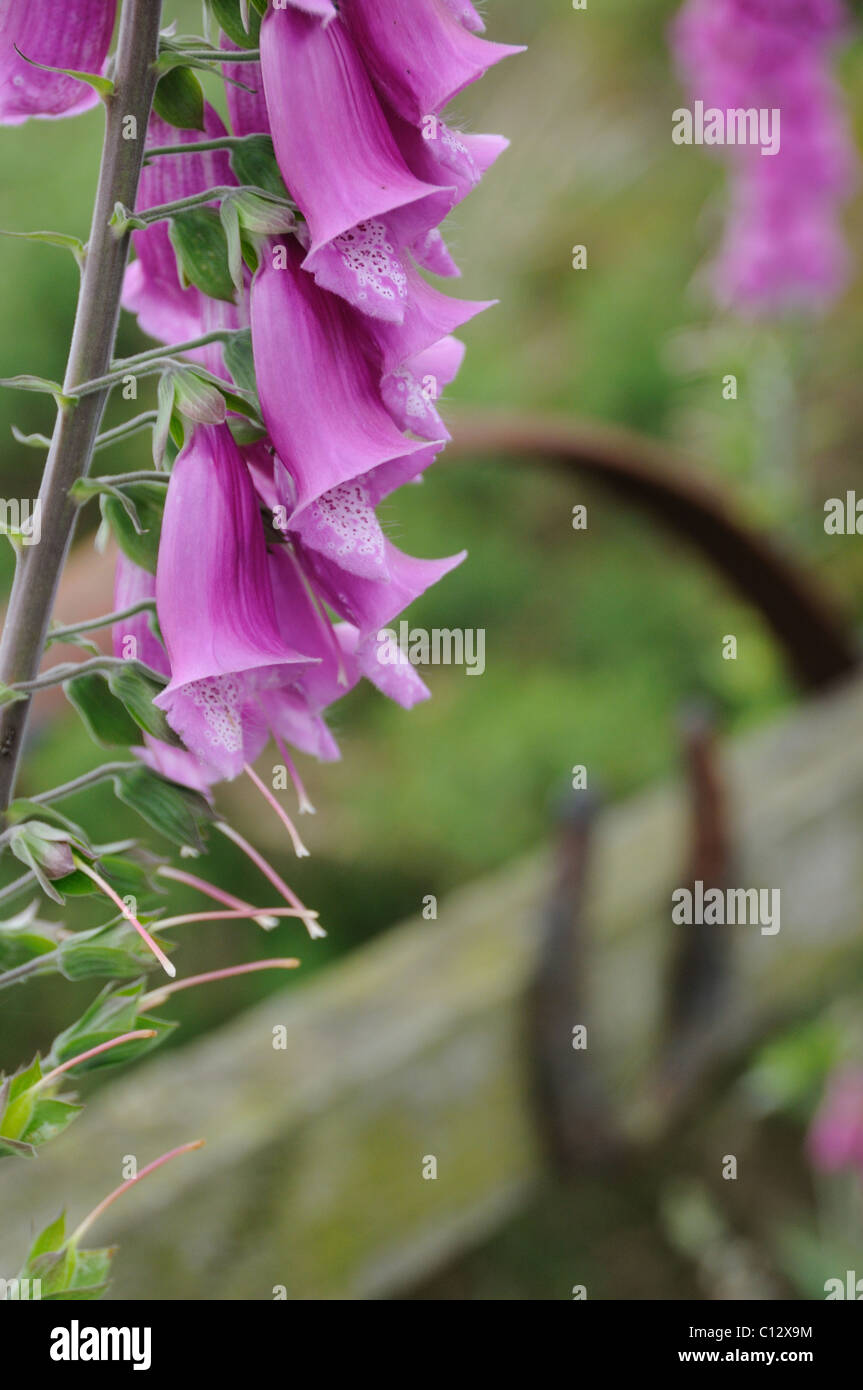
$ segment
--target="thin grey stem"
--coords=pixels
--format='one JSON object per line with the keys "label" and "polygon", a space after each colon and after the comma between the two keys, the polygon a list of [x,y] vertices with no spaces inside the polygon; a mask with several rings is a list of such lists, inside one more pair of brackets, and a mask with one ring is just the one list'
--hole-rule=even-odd
{"label": "thin grey stem", "polygon": [[254,140],[261,139],[259,135],[251,136],[225,136],[217,139],[196,141],[187,143],[149,148],[145,155],[145,163],[154,158],[168,156],[196,153],[203,153],[223,149],[232,150],[239,149]]}
{"label": "thin grey stem", "polygon": [[54,950],[35,957],[4,973],[0,974],[0,990],[24,980],[28,977],[39,973],[47,965],[49,970],[54,968],[56,964],[58,953]]}
{"label": "thin grey stem", "polygon": [[295,210],[294,204],[280,195],[257,185],[231,185],[229,186],[218,186],[187,197],[151,207],[139,213],[118,213],[121,227],[128,225],[139,228],[169,219],[178,214],[199,207],[205,207],[229,197],[246,193],[253,194],[272,203]]}
{"label": "thin grey stem", "polygon": [[137,762],[122,762],[119,761],[105,764],[70,781],[33,796],[29,800],[41,804],[47,804],[62,799],[119,773],[135,770],[142,765]]}
{"label": "thin grey stem", "polygon": [[127,473],[119,474],[99,475],[94,478],[94,482],[109,484],[115,486],[140,482],[155,482],[161,484],[168,485],[171,475],[153,470],[137,470]]}
{"label": "thin grey stem", "polygon": [[16,897],[30,885],[35,883],[35,875],[32,870],[27,872],[0,890],[0,904],[4,904],[8,901]]}
{"label": "thin grey stem", "polygon": [[226,63],[251,63],[260,61],[260,49],[234,50],[223,50],[215,49],[209,50],[182,50],[183,56],[190,59],[200,61],[212,61],[218,64]]}
{"label": "thin grey stem", "polygon": [[116,442],[120,442],[147,428],[157,420],[157,412],[153,410],[144,412],[126,423],[115,427],[98,435],[94,447],[94,452],[110,447]]}
{"label": "thin grey stem", "polygon": [[155,598],[145,598],[122,610],[117,611],[75,624],[52,629],[49,634],[51,642],[61,641],[69,637],[90,631],[95,631],[142,612],[155,609]]}
{"label": "thin grey stem", "polygon": [[[106,373],[112,359],[129,241],[109,225],[117,202],[134,207],[143,160],[145,140],[156,82],[162,0],[125,0],[121,13],[112,92],[106,99],[106,124],[96,198],[63,392],[74,397],[76,384]],[[42,517],[41,544],[25,549],[18,564],[0,646],[0,679],[8,685],[31,682],[38,673],[59,580],[69,549],[79,508],[68,493],[76,479],[88,473],[108,391],[100,391],[58,415],[39,494]],[[0,710],[0,812],[4,811],[12,795],[31,703],[30,699],[11,703]],[[138,131],[138,139],[125,138],[132,123]]]}
{"label": "thin grey stem", "polygon": [[82,662],[71,662],[61,663],[29,681],[18,683],[13,689],[30,694],[50,688],[78,676],[132,667],[144,676],[157,681],[161,686],[166,682],[164,677],[140,661],[106,656],[98,656]]}
{"label": "thin grey stem", "polygon": [[165,345],[149,349],[124,359],[119,359],[111,364],[112,371],[121,372],[134,367],[164,358],[166,354],[172,356],[215,343],[228,341],[235,336],[237,330],[223,329],[213,330],[202,336],[172,345]]}

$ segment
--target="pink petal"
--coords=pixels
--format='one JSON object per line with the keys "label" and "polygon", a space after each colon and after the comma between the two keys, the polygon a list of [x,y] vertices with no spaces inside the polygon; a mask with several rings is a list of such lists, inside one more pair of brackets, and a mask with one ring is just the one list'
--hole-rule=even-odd
{"label": "pink petal", "polygon": [[424,446],[401,435],[379,397],[379,376],[369,356],[356,317],[341,299],[320,289],[301,267],[299,247],[291,237],[285,244],[286,267],[278,270],[267,255],[252,287],[252,333],[259,392],[265,421],[279,456],[293,478],[297,512],[330,490],[383,462],[418,452]]}
{"label": "pink petal", "polygon": [[98,100],[97,93],[86,84],[60,74],[42,71],[23,60],[15,50],[16,46],[28,59],[51,66],[96,73],[102,73],[111,43],[116,9],[115,0],[11,0],[5,0],[0,9],[0,124],[18,125],[31,117],[49,118],[75,115],[94,106]]}
{"label": "pink petal", "polygon": [[483,75],[489,67],[524,48],[487,42],[463,27],[450,5],[439,0],[350,0],[341,13],[381,94],[403,119],[419,124],[426,115],[440,111],[456,94]]}
{"label": "pink petal", "polygon": [[307,268],[316,272],[319,260],[333,260],[321,254],[329,243],[363,223],[384,222],[396,252],[442,220],[453,203],[450,193],[414,178],[402,159],[366,72],[341,19],[324,27],[294,10],[269,10],[263,21],[261,33],[262,68],[270,122],[278,161],[284,178],[309,226],[310,246]]}

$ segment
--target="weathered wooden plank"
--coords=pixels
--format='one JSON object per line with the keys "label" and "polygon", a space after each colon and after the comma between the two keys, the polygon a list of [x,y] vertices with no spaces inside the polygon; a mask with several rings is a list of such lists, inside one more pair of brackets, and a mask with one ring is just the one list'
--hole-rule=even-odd
{"label": "weathered wooden plank", "polygon": [[[117,1181],[123,1156],[134,1152],[142,1162],[181,1141],[206,1134],[208,1148],[175,1164],[116,1208],[100,1234],[123,1244],[113,1296],[164,1299],[269,1299],[280,1284],[291,1298],[371,1298],[396,1293],[493,1228],[525,1199],[541,1164],[529,1098],[524,997],[535,963],[550,864],[543,853],[441,902],[438,921],[411,920],[335,967],[322,979],[275,996],[216,1035],[154,1060],[98,1094],[79,1123],[36,1163],[0,1165],[0,1202],[3,1212],[2,1272],[12,1272],[28,1237],[28,1213],[46,1221],[63,1199],[82,1212]],[[860,962],[860,911],[863,900],[863,680],[728,748],[725,760],[738,842],[737,884],[781,889],[781,931],[774,937],[738,926],[735,1002],[715,1041],[720,1050],[733,1051],[772,1015],[812,997]],[[663,1119],[647,1080],[658,1023],[665,953],[673,940],[669,893],[684,882],[689,810],[682,789],[669,786],[609,811],[597,827],[588,912],[597,947],[589,965],[590,1050],[625,1109],[629,1128],[645,1136]],[[421,1176],[425,1155],[438,1158],[437,1180]],[[271,1045],[276,1025],[287,1028],[287,1049]]]}

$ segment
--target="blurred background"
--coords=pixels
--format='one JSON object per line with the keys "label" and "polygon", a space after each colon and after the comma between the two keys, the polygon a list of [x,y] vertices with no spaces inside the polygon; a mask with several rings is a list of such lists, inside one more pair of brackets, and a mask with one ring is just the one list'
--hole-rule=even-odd
{"label": "blurred background", "polygon": [[[666,0],[608,0],[580,14],[564,0],[488,0],[489,36],[530,46],[455,102],[453,125],[507,133],[513,146],[450,221],[449,240],[464,272],[458,295],[501,301],[463,331],[468,357],[443,406],[454,420],[502,407],[625,427],[682,452],[749,526],[764,530],[819,583],[853,632],[863,616],[863,552],[854,539],[824,536],[823,503],[857,485],[863,406],[857,379],[863,357],[862,276],[823,320],[763,326],[719,314],[704,290],[702,268],[716,247],[726,206],[724,168],[703,150],[672,145],[669,113],[684,101],[665,39],[676,6]],[[610,809],[679,769],[678,709],[695,697],[713,709],[724,739],[775,722],[801,702],[770,632],[694,555],[599,489],[534,462],[443,456],[420,489],[405,488],[383,508],[388,534],[413,554],[438,556],[466,547],[470,558],[408,613],[415,626],[486,629],[486,670],[481,679],[444,666],[427,672],[433,700],[406,714],[366,686],[339,703],[332,726],[344,753],[340,765],[300,767],[318,814],[301,825],[312,859],[290,863],[280,827],[247,786],[220,790],[223,813],[269,854],[328,928],[327,940],[306,946],[291,988],[299,994],[436,894],[438,900],[550,840],[553,806],[575,762],[587,765]],[[717,1106],[731,1108],[762,1180],[733,1214],[718,1215],[709,1184],[679,1146],[667,1181],[584,1179],[578,1200],[551,1180],[478,1246],[395,1295],[453,1299],[570,1297],[574,1263],[594,1298],[817,1296],[827,1219],[804,1153],[804,1135],[830,1073],[853,1046],[856,1010],[846,1001],[813,1013],[804,1003],[763,1049],[752,1053]],[[46,227],[85,236],[99,155],[101,116],[0,130],[0,226],[17,232]],[[76,294],[75,266],[60,251],[1,240],[0,373],[62,377]],[[92,997],[93,986],[43,980],[3,995],[0,1058],[10,1069],[28,1058]],[[22,795],[65,780],[101,760],[71,711],[54,702],[37,711],[21,782]],[[179,997],[172,1014],[182,1025],[167,1046],[183,1050],[285,985],[263,975]],[[50,433],[50,409],[43,396],[0,394],[0,494],[35,497],[42,455],[14,443],[9,428]],[[296,929],[284,925],[264,940],[228,923],[198,929],[183,941],[186,973],[297,950]],[[103,789],[67,806],[101,840],[140,833],[140,823]],[[242,896],[260,900],[260,880],[227,843],[201,872]],[[863,39],[843,50],[840,75],[856,129],[863,123]],[[148,467],[148,441],[144,435],[101,457],[100,472]],[[109,567],[93,558],[88,595],[93,613],[110,607]],[[166,8],[184,31],[199,32],[199,5],[176,0]],[[149,345],[125,316],[117,350],[127,356]],[[847,238],[859,248],[863,203],[858,196],[845,211]],[[93,503],[82,514],[77,546],[86,554],[99,517]],[[736,402],[722,401],[721,378],[732,372],[741,384]],[[722,636],[736,633],[741,659],[721,660]],[[851,1184],[826,1204],[843,1203],[842,1232],[855,1199]],[[588,530],[572,531],[572,506],[588,506]],[[588,269],[572,269],[573,245],[588,247]],[[105,423],[120,423],[130,407],[115,399]],[[769,1242],[763,1237],[765,1199],[776,1207]],[[1,553],[0,578],[8,589],[12,552]],[[68,921],[90,924],[89,900]],[[845,1248],[826,1262],[845,1271]]]}

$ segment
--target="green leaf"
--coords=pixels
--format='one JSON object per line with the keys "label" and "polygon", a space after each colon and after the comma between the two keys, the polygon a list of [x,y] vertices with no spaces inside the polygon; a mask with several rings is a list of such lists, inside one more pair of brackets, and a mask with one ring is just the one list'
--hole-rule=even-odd
{"label": "green leaf", "polygon": [[134,503],[142,530],[140,534],[132,524],[123,506],[113,496],[102,496],[99,501],[103,517],[110,527],[121,549],[136,564],[150,573],[155,574],[166,489],[163,482],[143,482],[125,485],[123,491],[129,495]]}
{"label": "green leaf", "polygon": [[46,639],[46,647],[50,647],[54,641],[61,641],[65,645],[71,645],[86,651],[93,656],[102,656],[102,651],[96,641],[90,638],[84,633],[68,633],[61,636],[49,630]]}
{"label": "green leaf", "polygon": [[259,42],[261,19],[260,13],[255,10],[249,10],[249,27],[248,32],[243,25],[241,0],[210,0],[211,8],[218,24],[235,45],[241,48],[257,47]]}
{"label": "green leaf", "polygon": [[145,674],[141,669],[129,662],[123,667],[115,667],[108,673],[108,684],[111,692],[121,701],[129,715],[141,729],[164,742],[182,748],[182,741],[168,723],[163,711],[153,704],[153,700],[164,688],[165,682],[157,680]]}
{"label": "green leaf", "polygon": [[227,422],[237,445],[243,446],[255,443],[267,437],[266,429],[247,419],[241,419],[234,417]]}
{"label": "green leaf", "polygon": [[[73,1246],[67,1246],[61,1232],[58,1248],[45,1250],[36,1256],[31,1255],[18,1278],[41,1279],[41,1301],[78,1301],[99,1299],[107,1289],[111,1262],[115,1252],[113,1248],[81,1250]],[[57,1236],[52,1234],[51,1238],[57,1241]]]}
{"label": "green leaf", "polygon": [[204,94],[200,82],[190,67],[177,65],[171,68],[158,82],[154,99],[154,107],[158,115],[168,124],[177,128],[205,131],[204,110]]}
{"label": "green leaf", "polygon": [[44,1097],[40,1096],[37,1100],[33,1116],[23,1136],[23,1140],[37,1149],[58,1136],[75,1120],[82,1110],[83,1106],[48,1096]]}
{"label": "green leaf", "polygon": [[49,437],[38,433],[29,434],[24,434],[14,423],[11,427],[11,432],[16,442],[26,447],[43,450],[50,448],[51,441]]}
{"label": "green leaf", "polygon": [[81,1301],[98,1299],[107,1288],[111,1262],[114,1252],[113,1247],[90,1250],[75,1250],[75,1265],[71,1282],[66,1293],[67,1298]]}
{"label": "green leaf", "polygon": [[252,345],[251,330],[240,330],[224,346],[223,353],[225,364],[238,388],[257,398],[257,386]]}
{"label": "green leaf", "polygon": [[15,50],[23,61],[43,71],[51,72],[66,76],[85,83],[95,90],[103,99],[113,93],[114,85],[111,80],[101,75],[78,70],[54,66],[42,63],[32,59],[23,52],[18,45],[14,44]]}
{"label": "green leaf", "polygon": [[278,201],[247,190],[231,196],[230,200],[236,208],[242,228],[249,233],[257,235],[271,235],[294,229],[296,225],[296,217],[292,208]]}
{"label": "green leaf", "polygon": [[19,701],[29,698],[26,693],[12,689],[11,687],[0,681],[0,707]]}
{"label": "green leaf", "polygon": [[0,1156],[33,1156],[25,1150],[35,1150],[57,1136],[76,1118],[82,1107],[61,1098],[43,1094],[40,1087],[43,1072],[38,1056],[34,1062],[11,1079],[11,1084],[4,1082],[0,1119],[0,1146],[6,1144],[7,1150],[0,1148]]}
{"label": "green leaf", "polygon": [[80,239],[70,234],[59,233],[43,230],[24,233],[0,230],[0,235],[40,244],[52,245],[71,252],[80,268],[83,268],[86,252],[86,247]]}
{"label": "green leaf", "polygon": [[99,868],[120,896],[134,895],[141,908],[145,904],[157,905],[164,896],[165,889],[160,881],[154,882],[153,873],[165,862],[163,857],[142,849],[134,850],[135,858],[129,853],[113,853],[106,849],[99,854],[98,861]]}
{"label": "green leaf", "polygon": [[75,678],[64,683],[63,689],[70,702],[78,712],[91,738],[101,747],[134,746],[141,742],[140,727],[127,711],[122,701],[111,692],[104,676],[96,672]]}
{"label": "green leaf", "polygon": [[190,790],[159,776],[143,765],[134,769],[117,774],[112,778],[118,798],[137,812],[163,835],[177,845],[203,851],[202,830],[213,818],[213,813],[205,798]]}
{"label": "green leaf", "polygon": [[40,1279],[42,1301],[53,1298],[66,1298],[66,1292],[74,1275],[75,1263],[75,1252],[70,1248],[63,1246],[58,1250],[43,1253],[27,1265],[25,1277]]}
{"label": "green leaf", "polygon": [[249,400],[250,393],[231,390],[224,380],[218,377],[202,368],[197,368],[196,372],[200,377],[216,387],[221,392],[229,409],[250,418],[258,425],[262,423],[256,396]]}
{"label": "green leaf", "polygon": [[[99,977],[117,979],[136,978],[153,967],[153,956],[138,934],[122,917],[115,922],[65,938],[57,951],[57,969],[69,980]],[[157,943],[168,953],[172,948],[172,944],[156,936]],[[150,921],[143,918],[143,925],[150,927]]]}
{"label": "green leaf", "polygon": [[141,522],[134,500],[121,488],[115,486],[105,479],[87,478],[78,478],[69,490],[69,496],[81,506],[94,496],[109,496],[115,499],[123,509],[137,536],[143,535],[146,529]]}
{"label": "green leaf", "polygon": [[30,1263],[44,1254],[55,1252],[61,1248],[65,1238],[65,1212],[61,1212],[58,1218],[42,1230],[30,1248],[24,1268],[18,1278],[27,1277],[27,1270]]}
{"label": "green leaf", "polygon": [[64,395],[61,385],[54,381],[30,374],[24,374],[9,378],[0,378],[0,386],[13,388],[52,395],[59,409],[65,410],[77,404],[77,397]]}
{"label": "green leaf", "polygon": [[28,907],[12,917],[0,922],[0,971],[10,970],[33,959],[53,952],[58,943],[57,924],[41,922],[38,918],[38,900],[34,900]]}
{"label": "green leaf", "polygon": [[242,236],[238,211],[235,198],[227,197],[222,200],[219,211],[220,218],[226,239],[229,268],[233,284],[238,293],[242,293],[244,284]]}
{"label": "green leaf", "polygon": [[168,370],[161,375],[158,386],[157,407],[157,416],[152,433],[152,454],[154,466],[158,469],[163,468],[168,439],[170,434],[175,398],[174,375],[173,370]]}
{"label": "green leaf", "polygon": [[36,1149],[32,1145],[19,1141],[5,1138],[0,1134],[0,1160],[4,1157],[18,1157],[31,1158],[36,1157]]}
{"label": "green leaf", "polygon": [[231,151],[230,160],[232,169],[241,185],[256,187],[272,193],[282,198],[289,199],[289,193],[276,160],[271,136],[261,135],[249,139]]}
{"label": "green leaf", "polygon": [[228,261],[228,246],[218,211],[207,207],[195,207],[178,214],[172,219],[169,229],[169,236],[176,254],[181,280],[184,285],[194,285],[209,297],[231,303],[235,303],[235,292]]}
{"label": "green leaf", "polygon": [[123,1044],[89,1060],[81,1069],[91,1070],[136,1059],[155,1048],[178,1025],[165,1020],[138,1014],[138,1003],[143,991],[143,981],[117,988],[106,986],[81,1017],[55,1039],[52,1049],[52,1057],[59,1063],[131,1031],[153,1029],[157,1035],[153,1038],[137,1040]]}

